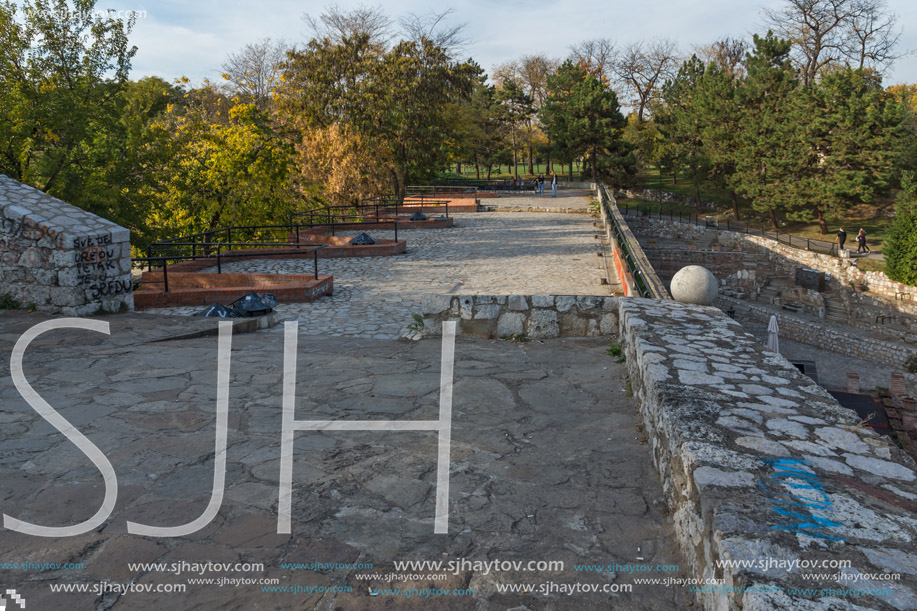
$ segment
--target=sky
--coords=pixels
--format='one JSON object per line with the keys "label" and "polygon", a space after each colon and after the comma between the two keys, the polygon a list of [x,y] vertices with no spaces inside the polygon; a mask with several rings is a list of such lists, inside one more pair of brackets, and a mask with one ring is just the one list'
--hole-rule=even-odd
{"label": "sky", "polygon": [[[751,38],[752,33],[765,31],[760,9],[780,7],[781,0],[744,1],[740,0],[657,0],[650,2],[610,0],[466,0],[460,3],[434,3],[435,10],[453,8],[450,24],[466,24],[465,34],[470,40],[463,55],[474,58],[489,74],[495,65],[528,54],[542,54],[558,58],[566,57],[572,44],[594,38],[608,38],[621,44],[663,37],[678,41],[682,53],[690,55],[692,47],[726,36]],[[133,62],[132,78],[155,75],[169,80],[184,76],[199,84],[204,78],[219,82],[225,57],[247,44],[268,37],[301,45],[309,39],[309,29],[302,19],[304,13],[317,17],[331,1],[264,0],[259,2],[201,0],[191,3],[175,0],[100,0],[96,8],[141,11],[130,40],[139,48]],[[917,50],[917,3],[912,0],[888,0],[889,9],[898,15],[898,27],[903,30],[898,52]],[[337,0],[336,5],[344,10],[362,5],[380,6],[395,19],[408,14],[428,15],[432,6],[428,0],[388,0],[382,5],[359,1]],[[911,53],[897,61],[885,78],[885,84],[917,82],[917,53]]]}

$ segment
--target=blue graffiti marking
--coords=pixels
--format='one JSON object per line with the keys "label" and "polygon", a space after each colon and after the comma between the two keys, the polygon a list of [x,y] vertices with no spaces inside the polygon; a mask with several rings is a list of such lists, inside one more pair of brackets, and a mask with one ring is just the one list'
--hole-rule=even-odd
{"label": "blue graffiti marking", "polygon": [[[785,523],[772,526],[772,529],[806,534],[808,536],[834,541],[844,541],[823,531],[828,528],[838,528],[843,525],[825,517],[813,515],[812,510],[823,511],[831,511],[832,503],[825,492],[821,481],[816,474],[808,470],[805,461],[800,459],[765,459],[764,462],[774,467],[775,471],[769,478],[775,485],[791,491],[784,492],[770,487],[759,481],[759,488],[773,505],[773,509],[776,514],[788,519]],[[805,498],[794,492],[809,490],[820,495],[821,500]],[[788,507],[801,508],[793,510]]]}

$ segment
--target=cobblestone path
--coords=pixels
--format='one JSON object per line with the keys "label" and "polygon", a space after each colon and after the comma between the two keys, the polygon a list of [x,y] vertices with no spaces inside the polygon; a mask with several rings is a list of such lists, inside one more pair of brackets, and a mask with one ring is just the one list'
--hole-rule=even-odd
{"label": "cobblestone path", "polygon": [[[422,294],[434,293],[610,295],[613,287],[600,284],[606,273],[604,258],[597,255],[602,249],[593,217],[581,214],[516,213],[455,214],[455,227],[448,229],[422,230],[399,230],[399,239],[407,239],[408,253],[398,256],[319,260],[320,273],[334,275],[334,295],[311,303],[282,304],[275,309],[279,320],[300,320],[302,333],[312,335],[358,336],[385,339],[397,338],[412,321],[411,313],[419,313]],[[222,266],[227,272],[312,273],[312,260],[244,260]],[[200,306],[146,310],[155,314],[188,314],[199,311]],[[377,238],[393,238],[391,231],[371,230],[370,234]]]}

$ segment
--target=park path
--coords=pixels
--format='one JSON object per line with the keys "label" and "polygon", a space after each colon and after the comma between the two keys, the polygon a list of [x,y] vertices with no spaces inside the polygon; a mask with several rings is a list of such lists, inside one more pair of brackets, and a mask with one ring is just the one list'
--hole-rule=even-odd
{"label": "park path", "polygon": [[[601,229],[593,225],[595,219],[588,214],[483,212],[472,214],[455,214],[455,227],[447,229],[399,229],[399,238],[407,241],[407,254],[389,257],[346,258],[319,260],[320,273],[334,275],[334,294],[311,303],[280,304],[275,310],[278,320],[299,320],[302,333],[389,339],[399,337],[413,320],[412,314],[420,314],[423,294],[514,294],[613,295],[616,279],[611,277],[611,284],[602,284],[609,274],[602,252]],[[271,259],[234,262],[223,266],[225,272],[260,273],[312,273],[312,261],[300,259]],[[146,312],[165,314],[188,314],[200,311],[201,307],[151,309]],[[567,206],[588,206],[588,199],[579,196],[565,199]],[[374,238],[393,238],[392,231],[370,230]]]}

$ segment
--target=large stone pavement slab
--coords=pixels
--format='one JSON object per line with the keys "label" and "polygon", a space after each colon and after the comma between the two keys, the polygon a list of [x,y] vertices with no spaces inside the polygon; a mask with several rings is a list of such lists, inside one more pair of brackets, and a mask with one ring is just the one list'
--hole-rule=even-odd
{"label": "large stone pavement slab", "polygon": [[[213,478],[217,337],[165,342],[140,315],[111,317],[112,336],[78,330],[56,331],[40,337],[25,355],[24,373],[37,392],[103,451],[117,473],[119,492],[113,514],[96,530],[70,538],[39,538],[0,528],[0,563],[26,564],[26,568],[0,570],[0,584],[24,596],[30,609],[252,609],[256,608],[341,609],[413,608],[418,609],[680,609],[691,597],[684,588],[632,585],[634,578],[656,576],[606,565],[677,566],[668,519],[661,504],[661,491],[620,363],[605,353],[608,341],[592,338],[523,343],[459,339],[456,344],[448,535],[433,534],[437,439],[433,432],[299,432],[294,441],[292,535],[277,535],[283,336],[260,332],[232,337],[226,495],[216,517],[199,531],[183,537],[157,538],[127,534],[126,522],[172,527],[195,520],[208,504]],[[300,337],[298,353],[296,419],[419,420],[438,418],[441,342],[428,339],[414,343],[346,337]],[[72,525],[88,519],[100,506],[104,486],[98,468],[22,400],[6,368],[0,378],[0,501],[3,514],[42,525]],[[0,317],[0,354],[6,364],[17,337],[41,317],[10,313]],[[394,560],[453,561],[456,570],[395,569]],[[412,588],[464,593],[409,597],[379,591]],[[473,562],[561,562],[525,570]],[[609,593],[564,593],[559,587],[604,587]],[[574,564],[601,566],[599,571],[577,572]],[[179,588],[183,592],[141,592],[136,590]],[[86,588],[85,592],[53,592],[61,587]],[[518,586],[518,593],[497,591],[504,585]],[[684,575],[678,569],[661,577]]]}

